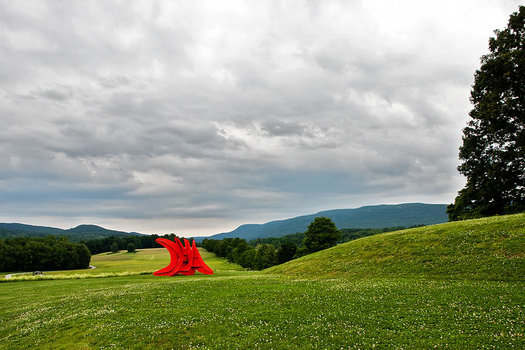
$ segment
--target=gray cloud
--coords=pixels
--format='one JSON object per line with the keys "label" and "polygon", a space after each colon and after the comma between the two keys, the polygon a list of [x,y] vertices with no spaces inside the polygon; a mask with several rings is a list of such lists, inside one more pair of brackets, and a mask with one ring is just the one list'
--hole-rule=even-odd
{"label": "gray cloud", "polygon": [[497,4],[447,1],[416,2],[300,1],[255,3],[238,1],[196,3],[161,1],[151,3],[102,1],[88,2],[0,2],[0,134],[0,221],[19,221],[68,227],[86,221],[121,229],[190,234],[209,234],[234,228],[237,224],[270,220],[332,208],[408,201],[451,202],[464,180],[456,173],[457,151],[469,108],[468,95],[473,76],[493,29],[502,28],[520,1],[508,1]]}

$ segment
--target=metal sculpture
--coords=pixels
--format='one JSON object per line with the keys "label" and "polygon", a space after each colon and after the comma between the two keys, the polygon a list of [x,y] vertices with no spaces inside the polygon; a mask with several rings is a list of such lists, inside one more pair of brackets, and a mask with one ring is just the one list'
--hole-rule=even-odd
{"label": "metal sculpture", "polygon": [[185,275],[193,275],[196,270],[204,274],[213,274],[213,270],[206,265],[201,256],[193,240],[191,247],[188,240],[184,238],[184,246],[178,238],[173,241],[159,237],[156,242],[167,248],[170,254],[171,261],[167,266],[153,273],[156,276],[173,276],[178,274]]}

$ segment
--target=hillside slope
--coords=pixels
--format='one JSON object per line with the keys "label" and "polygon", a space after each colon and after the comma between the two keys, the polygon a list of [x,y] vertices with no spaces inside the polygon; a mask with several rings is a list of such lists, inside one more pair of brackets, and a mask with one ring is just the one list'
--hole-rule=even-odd
{"label": "hillside slope", "polygon": [[[338,228],[374,228],[397,227],[408,227],[418,225],[428,225],[442,223],[448,221],[445,204],[405,203],[407,204],[366,206],[354,209],[339,209],[323,211],[314,214],[306,215],[284,220],[279,220],[270,222],[263,224],[249,224],[240,226],[236,229],[230,232],[213,235],[207,238],[220,239],[231,237],[239,237],[248,240],[260,238],[274,237],[278,237],[299,232],[304,232],[315,217],[324,216],[332,219]],[[196,237],[198,241],[205,237]]]}
{"label": "hillside slope", "polygon": [[356,240],[267,269],[267,273],[308,277],[391,277],[395,276],[404,277],[455,278],[501,280],[505,281],[518,280],[525,280],[525,214],[508,215],[436,225],[376,235]]}
{"label": "hillside slope", "polygon": [[59,228],[40,226],[29,225],[17,223],[0,223],[0,238],[31,237],[44,237],[48,235],[59,236],[66,236],[72,241],[76,241],[109,237],[112,236],[120,236],[139,235],[139,233],[130,233],[106,229],[102,227],[94,225],[80,225],[74,228],[64,230]]}

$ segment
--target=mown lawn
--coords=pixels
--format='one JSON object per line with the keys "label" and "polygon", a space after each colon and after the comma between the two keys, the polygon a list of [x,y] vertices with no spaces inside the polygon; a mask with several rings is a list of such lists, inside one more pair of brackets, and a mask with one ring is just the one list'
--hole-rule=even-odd
{"label": "mown lawn", "polygon": [[[138,272],[153,272],[169,264],[170,258],[168,250],[164,248],[153,248],[151,249],[139,249],[133,253],[129,253],[126,251],[120,251],[117,253],[105,253],[94,255],[91,260],[91,264],[97,268],[89,271],[83,270],[81,272],[93,273],[95,274],[99,273]],[[215,254],[207,252],[204,248],[199,248],[202,257],[207,263],[211,267],[219,272],[237,270],[245,270],[237,265],[227,263],[225,260],[215,256]],[[76,271],[63,272],[69,274],[80,273],[80,269]]]}
{"label": "mown lawn", "polygon": [[498,348],[525,349],[525,284],[520,282],[472,281],[433,281],[412,279],[314,280],[272,276],[247,272],[232,276],[155,277],[147,275],[92,279],[57,280],[4,283],[0,285],[0,349],[45,348],[160,348],[249,349],[253,348],[278,349],[402,348],[408,349],[425,348]]}
{"label": "mown lawn", "polygon": [[[99,277],[109,277],[129,275],[150,274],[159,269],[164,267],[169,264],[170,260],[169,252],[164,248],[152,248],[150,249],[139,249],[135,252],[120,251],[117,253],[103,253],[92,256],[90,264],[96,268],[92,269],[87,269],[44,272],[44,276],[32,276],[32,274],[16,274],[8,281],[4,280],[5,274],[0,275],[0,282],[10,282],[14,280],[53,279],[76,278]],[[211,268],[218,273],[224,274],[225,273],[230,274],[236,271],[241,271],[246,270],[237,265],[228,263],[225,259],[220,258],[200,247],[199,251],[202,257]]]}
{"label": "mown lawn", "polygon": [[[162,277],[138,273],[162,268],[170,261],[166,250],[144,250],[134,254],[95,255],[91,263],[98,268],[78,275],[73,272],[55,276],[70,279],[24,281],[0,283],[0,349],[189,349],[372,349],[525,349],[525,282],[523,276],[525,257],[525,215],[519,215],[440,225],[364,238],[260,272],[245,271],[202,250],[203,259],[216,271],[214,275]],[[124,275],[119,277],[89,278],[112,275]]]}

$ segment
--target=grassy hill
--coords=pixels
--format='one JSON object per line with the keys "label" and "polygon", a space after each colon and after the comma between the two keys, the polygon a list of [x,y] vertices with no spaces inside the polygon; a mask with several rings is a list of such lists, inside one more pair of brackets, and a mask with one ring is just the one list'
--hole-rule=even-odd
{"label": "grassy hill", "polygon": [[202,257],[216,273],[212,275],[157,277],[148,272],[163,268],[170,260],[166,249],[144,249],[134,253],[102,254],[93,256],[92,263],[98,269],[55,273],[66,279],[50,280],[34,280],[0,283],[0,349],[99,349],[103,348],[132,349],[362,349],[525,349],[525,292],[524,272],[525,246],[525,214],[445,224],[367,237],[332,248],[262,272],[245,271],[203,250]]}
{"label": "grassy hill", "polygon": [[[232,231],[213,235],[207,238],[220,239],[231,237],[239,237],[248,240],[260,238],[274,237],[278,237],[299,232],[304,232],[315,217],[324,216],[332,219],[338,228],[374,228],[397,227],[409,227],[419,225],[429,225],[441,223],[448,221],[445,204],[405,203],[407,204],[366,206],[354,209],[339,209],[323,211],[314,214],[306,215],[284,220],[279,220],[270,222],[263,224],[249,224],[243,225]],[[196,237],[197,241],[204,239],[206,237]]]}
{"label": "grassy hill", "polygon": [[448,223],[375,235],[353,241],[268,269],[266,273],[274,273],[298,276],[333,277],[417,277],[510,280],[525,280],[525,213],[507,216],[495,217]]}

